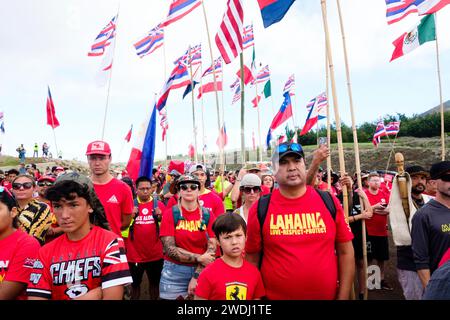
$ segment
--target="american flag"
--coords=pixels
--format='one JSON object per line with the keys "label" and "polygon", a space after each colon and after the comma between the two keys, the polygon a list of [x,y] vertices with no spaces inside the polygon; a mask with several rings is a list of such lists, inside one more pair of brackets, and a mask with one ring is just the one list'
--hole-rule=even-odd
{"label": "american flag", "polygon": [[164,41],[164,29],[158,26],[149,31],[143,38],[135,43],[134,46],[136,50],[136,54],[141,58],[152,53],[163,45]]}
{"label": "american flag", "polygon": [[255,78],[252,82],[252,85],[256,84],[254,83],[259,84],[264,83],[270,79],[270,72],[269,67],[267,64],[265,67],[260,70],[256,77],[256,81]]}
{"label": "american flag", "polygon": [[177,65],[180,63],[182,63],[187,66],[191,65],[192,66],[196,65],[201,64],[201,57],[202,59],[201,50],[201,44],[196,45],[196,46],[188,48],[184,54],[181,57],[174,61],[174,64]]}
{"label": "american flag", "polygon": [[160,125],[162,129],[162,141],[166,140],[165,139],[168,128],[167,113],[165,109],[163,109],[160,113],[161,116]]}
{"label": "american flag", "polygon": [[170,6],[168,17],[166,19],[162,24],[162,27],[165,27],[182,18],[188,14],[203,3],[202,2],[201,0],[173,0]]}
{"label": "american flag", "polygon": [[94,42],[91,47],[91,51],[89,53],[88,51],[88,56],[102,56],[105,52],[106,48],[111,45],[112,40],[115,38],[116,25],[117,15],[111,19],[111,20],[100,32],[94,41]]}
{"label": "american flag", "polygon": [[242,42],[243,20],[244,16],[242,4],[242,0],[228,0],[227,9],[223,17],[223,19],[218,32],[215,37],[215,41],[220,52],[226,64],[228,64],[242,52]]}
{"label": "american flag", "polygon": [[249,25],[243,28],[243,35],[242,39],[243,49],[246,49],[252,46],[254,46],[254,42],[253,25]]}
{"label": "american flag", "polygon": [[204,77],[214,73],[213,70],[214,69],[216,75],[221,73],[223,71],[222,68],[222,59],[220,56],[218,59],[214,60],[214,64],[207,68],[203,74],[202,77]]}
{"label": "american flag", "polygon": [[288,79],[285,85],[283,90],[283,94],[287,92],[289,92],[290,95],[293,96],[295,95],[295,76],[293,73]]}
{"label": "american flag", "polygon": [[441,9],[448,4],[450,4],[450,0],[385,0],[387,8],[386,13],[387,23],[392,24],[401,20],[405,17],[411,13],[416,13],[419,15],[424,15],[431,14]]}

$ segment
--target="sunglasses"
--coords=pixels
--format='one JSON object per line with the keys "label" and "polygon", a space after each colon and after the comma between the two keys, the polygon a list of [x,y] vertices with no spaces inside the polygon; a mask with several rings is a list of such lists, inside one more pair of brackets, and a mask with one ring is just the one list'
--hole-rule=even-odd
{"label": "sunglasses", "polygon": [[442,176],[438,179],[440,179],[445,182],[450,182],[450,174],[447,174]]}
{"label": "sunglasses", "polygon": [[50,186],[54,185],[54,182],[46,181],[40,181],[42,182],[38,182],[38,186],[42,187],[46,186]]}
{"label": "sunglasses", "polygon": [[12,184],[12,188],[15,190],[20,190],[22,187],[27,190],[32,188],[33,187],[33,183],[31,182],[27,182],[23,183],[14,183]]}
{"label": "sunglasses", "polygon": [[181,190],[185,191],[189,189],[193,191],[197,190],[198,189],[198,185],[196,184],[182,184],[180,187]]}
{"label": "sunglasses", "polygon": [[277,146],[276,151],[276,152],[281,153],[282,153],[286,152],[290,150],[291,151],[303,153],[303,150],[301,145],[297,143],[293,143],[289,144],[282,144]]}
{"label": "sunglasses", "polygon": [[249,194],[253,191],[253,193],[257,193],[261,191],[261,188],[257,186],[253,186],[255,187],[244,187],[240,188],[244,193]]}

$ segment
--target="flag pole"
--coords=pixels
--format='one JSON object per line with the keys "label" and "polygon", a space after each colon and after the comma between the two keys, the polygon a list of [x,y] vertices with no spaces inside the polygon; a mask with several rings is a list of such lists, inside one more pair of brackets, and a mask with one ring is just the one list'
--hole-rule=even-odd
{"label": "flag pole", "polygon": [[245,152],[245,134],[244,130],[245,126],[245,104],[244,100],[245,96],[244,89],[244,61],[243,52],[241,52],[240,55],[240,68],[241,96],[241,156],[242,164],[244,165],[246,161]]}
{"label": "flag pole", "polygon": [[437,73],[439,86],[440,106],[441,128],[441,160],[444,161],[445,159],[445,135],[444,114],[444,109],[442,93],[442,84],[440,70],[439,48],[438,42],[437,25],[437,13],[434,13],[435,22],[436,44],[436,51],[437,69]]}
{"label": "flag pole", "polygon": [[[169,133],[168,126],[169,128],[168,118],[167,113],[168,115],[167,109],[169,108],[165,108],[167,127],[165,135],[165,167],[168,168],[168,131]],[[167,79],[167,74],[166,59],[165,40],[166,35],[164,30],[164,37],[163,51],[164,71],[164,79]],[[157,98],[156,94],[155,93],[155,102]]]}
{"label": "flag pole", "polygon": [[[330,44],[329,34],[326,7],[326,0],[321,0],[322,14],[325,35],[326,41],[326,48],[329,65],[331,83],[331,87],[333,96],[333,101],[335,117],[336,125],[338,148],[340,171],[341,175],[344,175],[346,173],[345,166],[344,152],[343,147],[341,125],[338,106],[336,86],[335,87],[334,67],[332,58],[332,54]],[[346,219],[348,219],[348,192],[347,188],[344,184],[342,187],[343,199],[343,206]]]}
{"label": "flag pole", "polygon": [[[337,5],[339,17],[343,45],[345,66],[346,70],[347,87],[348,91],[349,101],[349,105],[351,113],[352,127],[354,144],[355,162],[357,178],[358,188],[359,190],[363,190],[362,188],[361,169],[359,151],[358,138],[357,134],[355,117],[353,104],[351,83],[350,76],[348,59],[344,27],[342,15],[341,11],[340,0],[337,0]],[[366,228],[365,221],[366,220],[362,219],[362,237],[363,257],[364,279],[364,283],[367,284],[367,259],[366,236]],[[360,203],[361,213],[364,209],[364,201],[361,196],[359,199]],[[367,285],[365,285],[364,292],[364,300],[367,300],[368,291],[367,290]]]}
{"label": "flag pole", "polygon": [[55,128],[54,127],[55,122],[54,121],[54,117],[53,110],[49,110],[52,112],[50,112],[51,118],[52,128],[54,139],[56,151],[56,158],[60,157],[59,156],[59,153],[56,140]]}
{"label": "flag pole", "polygon": [[[216,75],[215,68],[213,68],[213,75],[214,87],[216,102],[217,120],[219,137],[221,133],[220,118],[220,113],[219,100],[218,96],[217,89]],[[210,54],[210,57],[213,64],[215,62],[214,61],[211,42],[208,23],[204,1],[201,1],[202,5],[203,12],[207,35]],[[219,146],[220,151],[221,169],[223,173],[224,165],[224,153],[223,146]]]}
{"label": "flag pole", "polygon": [[192,112],[193,125],[194,145],[194,149],[195,147],[194,154],[194,159],[196,163],[198,162],[197,151],[197,131],[195,117],[195,112],[194,103],[195,105],[194,97],[193,78],[191,59],[191,47],[189,47],[188,57],[189,61],[188,60],[189,66],[190,80],[192,88],[191,92]]}
{"label": "flag pole", "polygon": [[[201,112],[202,132],[202,160],[203,164],[206,164],[206,155],[205,144],[205,133],[204,114],[204,96],[202,93],[201,98]],[[202,76],[200,78],[200,88],[202,88],[203,71],[202,64],[200,66],[200,72]],[[194,88],[191,89],[194,90]]]}
{"label": "flag pole", "polygon": [[326,108],[327,118],[327,144],[330,151],[330,156],[327,157],[327,188],[330,193],[331,191],[331,138],[330,118],[329,95],[329,72],[328,61],[327,52],[325,55],[326,82],[326,86],[327,104]]}

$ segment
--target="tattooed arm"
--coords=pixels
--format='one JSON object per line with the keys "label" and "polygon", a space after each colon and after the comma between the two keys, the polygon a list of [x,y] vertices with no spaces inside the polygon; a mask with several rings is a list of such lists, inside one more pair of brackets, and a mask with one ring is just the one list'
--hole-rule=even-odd
{"label": "tattooed arm", "polygon": [[216,241],[214,239],[208,240],[208,248],[206,252],[202,255],[191,252],[177,246],[176,245],[174,236],[165,236],[160,238],[162,242],[164,254],[165,254],[170,258],[176,261],[183,263],[196,263],[201,264],[205,266],[213,261],[215,256],[215,251],[211,251],[210,247],[215,249],[215,242],[211,246],[210,241]]}

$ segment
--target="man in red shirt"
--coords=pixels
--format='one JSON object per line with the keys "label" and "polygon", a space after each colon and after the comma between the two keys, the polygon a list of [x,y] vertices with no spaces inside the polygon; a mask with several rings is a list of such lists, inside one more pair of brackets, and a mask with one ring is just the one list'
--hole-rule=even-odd
{"label": "man in red shirt", "polygon": [[[273,173],[280,188],[272,192],[261,231],[260,222],[257,215],[258,207],[264,197],[260,198],[250,209],[248,221],[248,237],[246,245],[247,260],[257,266],[262,256],[260,268],[268,299],[324,300],[341,299],[349,299],[355,272],[354,252],[351,240],[353,236],[346,221],[342,207],[336,197],[324,193],[324,198],[311,186],[306,184],[306,170],[303,150],[299,143],[283,143],[276,147],[272,157]],[[334,207],[334,218],[325,201],[325,195]]]}
{"label": "man in red shirt", "polygon": [[109,144],[103,141],[94,141],[88,144],[86,153],[88,162],[91,172],[91,179],[94,185],[95,191],[105,210],[107,219],[113,232],[121,237],[121,231],[127,229],[131,222],[133,209],[133,200],[132,193],[128,185],[121,181],[111,175],[109,168],[111,161],[111,150]]}
{"label": "man in red shirt", "polygon": [[369,174],[368,183],[369,188],[364,190],[373,209],[373,215],[371,219],[366,220],[367,238],[367,245],[368,261],[375,259],[380,269],[381,285],[381,289],[390,290],[394,290],[391,286],[384,278],[384,262],[389,260],[389,249],[388,234],[387,217],[389,213],[389,209],[388,205],[389,201],[389,196],[380,188],[381,184],[381,180],[379,175],[376,171]]}

